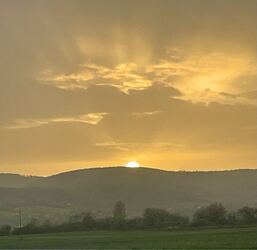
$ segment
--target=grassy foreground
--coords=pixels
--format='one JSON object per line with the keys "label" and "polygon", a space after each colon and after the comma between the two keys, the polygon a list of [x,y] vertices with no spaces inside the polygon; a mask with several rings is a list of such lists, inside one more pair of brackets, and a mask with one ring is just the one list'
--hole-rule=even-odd
{"label": "grassy foreground", "polygon": [[0,237],[0,249],[40,249],[45,248],[52,249],[56,248],[63,249],[89,249],[87,248],[94,249],[257,249],[257,227],[253,228],[215,229],[196,230],[188,231],[99,231],[81,232],[28,235],[23,236],[23,240],[20,240],[18,236],[14,236]]}

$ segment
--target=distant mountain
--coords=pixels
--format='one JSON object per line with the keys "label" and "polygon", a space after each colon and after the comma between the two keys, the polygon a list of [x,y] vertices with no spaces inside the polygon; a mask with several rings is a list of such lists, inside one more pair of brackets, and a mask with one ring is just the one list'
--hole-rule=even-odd
{"label": "distant mountain", "polygon": [[79,170],[62,173],[47,177],[29,177],[12,174],[0,174],[0,224],[9,223],[15,224],[18,220],[17,215],[18,208],[22,208],[23,218],[25,222],[34,217],[41,219],[49,219],[57,222],[67,218],[70,214],[85,211],[91,211],[98,216],[110,215],[113,207],[116,201],[121,200],[125,202],[127,207],[128,216],[133,216],[140,215],[145,208],[150,207],[157,207],[169,209],[171,211],[191,215],[196,208],[216,201],[221,202],[229,209],[236,209],[245,205],[253,206],[257,206],[257,170],[244,170],[222,171],[200,172],[177,172],[146,168],[131,169],[122,167],[111,167],[107,168],[96,168]]}
{"label": "distant mountain", "polygon": [[7,187],[16,188],[14,187],[20,188],[28,186],[37,179],[41,179],[44,177],[42,177],[24,176],[16,174],[3,173],[1,174],[0,172],[0,187]]}

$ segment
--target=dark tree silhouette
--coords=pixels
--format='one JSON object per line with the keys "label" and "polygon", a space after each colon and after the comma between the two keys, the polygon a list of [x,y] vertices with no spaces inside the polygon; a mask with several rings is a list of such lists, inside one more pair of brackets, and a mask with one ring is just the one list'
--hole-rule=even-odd
{"label": "dark tree silhouette", "polygon": [[118,201],[114,206],[113,215],[112,217],[100,218],[94,218],[90,212],[80,214],[76,216],[71,216],[69,221],[58,224],[52,224],[48,221],[41,223],[37,220],[33,219],[27,224],[22,227],[11,228],[9,225],[3,225],[0,229],[0,235],[12,235],[57,232],[67,232],[87,230],[94,230],[133,229],[137,230],[158,229],[160,230],[165,229],[183,228],[203,226],[212,226],[217,227],[225,225],[232,225],[230,226],[256,224],[257,222],[257,208],[244,207],[236,211],[227,212],[221,203],[213,203],[206,207],[201,208],[196,211],[194,215],[193,220],[189,220],[189,218],[178,214],[173,214],[164,209],[156,208],[146,208],[142,217],[139,217],[126,219],[126,210],[125,205],[122,201]]}
{"label": "dark tree silhouette", "polygon": [[87,230],[91,230],[94,229],[94,228],[96,224],[96,222],[92,214],[93,213],[87,212],[83,218],[81,224],[83,229]]}
{"label": "dark tree silhouette", "polygon": [[226,216],[227,212],[223,205],[220,203],[213,203],[208,206],[203,208],[198,209],[194,214],[194,223],[200,225],[219,225],[226,224]]}
{"label": "dark tree silhouette", "polygon": [[3,225],[0,229],[0,236],[6,236],[10,234],[11,232],[11,228],[12,230],[11,226],[7,225]]}
{"label": "dark tree silhouette", "polygon": [[168,223],[170,214],[165,210],[157,208],[148,208],[146,209],[145,210],[143,216],[145,223],[146,226],[153,227],[161,227]]}
{"label": "dark tree silhouette", "polygon": [[119,221],[124,220],[125,220],[126,216],[126,209],[125,205],[122,201],[118,201],[115,205],[114,207],[113,216],[114,219]]}
{"label": "dark tree silhouette", "polygon": [[257,209],[253,208],[251,208],[246,206],[238,210],[238,214],[240,222],[248,224],[256,223],[257,221]]}
{"label": "dark tree silhouette", "polygon": [[126,213],[126,208],[124,202],[120,201],[119,201],[115,204],[113,212],[113,217],[114,227],[121,228],[123,227],[125,223]]}

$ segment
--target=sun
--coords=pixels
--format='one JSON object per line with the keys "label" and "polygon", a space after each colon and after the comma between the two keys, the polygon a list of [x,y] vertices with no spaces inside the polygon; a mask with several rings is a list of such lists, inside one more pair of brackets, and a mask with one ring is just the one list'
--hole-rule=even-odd
{"label": "sun", "polygon": [[135,161],[131,161],[127,163],[126,166],[128,168],[138,168],[141,166]]}

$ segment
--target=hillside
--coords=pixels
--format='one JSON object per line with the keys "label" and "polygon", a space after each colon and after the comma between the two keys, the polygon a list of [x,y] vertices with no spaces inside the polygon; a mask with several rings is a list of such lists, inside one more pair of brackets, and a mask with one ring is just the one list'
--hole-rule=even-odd
{"label": "hillside", "polygon": [[223,203],[228,209],[236,209],[244,205],[257,205],[257,170],[241,170],[209,172],[178,172],[166,171],[148,168],[129,169],[122,167],[110,167],[108,168],[100,168],[86,169],[67,172],[47,177],[28,177],[11,174],[0,174],[0,223],[17,223],[17,209],[22,208],[24,220],[26,221],[34,217],[41,219],[50,219],[57,222],[63,219],[73,213],[90,210],[99,216],[110,215],[114,204],[117,200],[121,200],[126,203],[129,216],[135,216],[141,214],[144,208],[149,207],[159,207],[168,209],[172,211],[190,215],[196,207],[208,204],[212,202],[219,201]]}

